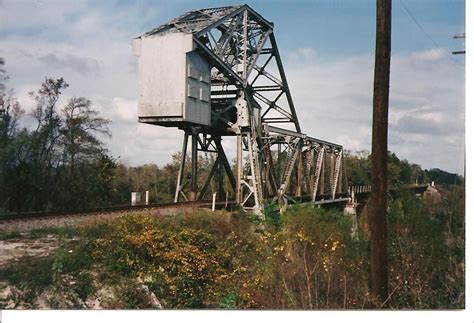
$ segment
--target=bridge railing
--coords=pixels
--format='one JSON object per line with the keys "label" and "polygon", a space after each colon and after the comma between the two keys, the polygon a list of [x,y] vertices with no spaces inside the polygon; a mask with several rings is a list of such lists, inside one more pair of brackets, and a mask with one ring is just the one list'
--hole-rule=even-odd
{"label": "bridge railing", "polygon": [[352,193],[358,194],[363,193],[367,193],[371,192],[371,186],[369,185],[363,185],[359,186],[350,186],[349,188],[349,192],[352,196]]}

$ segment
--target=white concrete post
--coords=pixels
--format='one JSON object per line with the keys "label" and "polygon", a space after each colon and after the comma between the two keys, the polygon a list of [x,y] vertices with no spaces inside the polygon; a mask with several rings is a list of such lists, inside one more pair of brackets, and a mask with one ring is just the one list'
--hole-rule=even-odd
{"label": "white concrete post", "polygon": [[146,191],[145,198],[145,202],[147,206],[149,203],[149,191]]}
{"label": "white concrete post", "polygon": [[212,202],[212,210],[214,213],[215,209],[216,197],[216,193],[213,193]]}

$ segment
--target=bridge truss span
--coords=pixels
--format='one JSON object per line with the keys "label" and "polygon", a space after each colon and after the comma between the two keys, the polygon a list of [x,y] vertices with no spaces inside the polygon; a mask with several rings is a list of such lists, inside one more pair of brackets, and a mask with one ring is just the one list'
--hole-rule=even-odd
{"label": "bridge truss span", "polygon": [[[343,146],[310,137],[302,133],[275,38],[273,23],[268,21],[247,5],[242,5],[190,11],[134,39],[133,44],[134,53],[139,57],[139,122],[169,127],[177,127],[185,131],[175,197],[175,202],[182,200],[200,200],[208,196],[212,185],[220,200],[224,199],[226,188],[231,187],[234,199],[245,208],[261,214],[265,203],[272,200],[283,204],[300,201],[337,201],[348,197],[347,184],[344,171]],[[206,175],[199,174],[198,153],[213,154],[213,165]],[[230,147],[222,144],[223,138],[235,138],[235,162],[232,166],[227,157]]]}

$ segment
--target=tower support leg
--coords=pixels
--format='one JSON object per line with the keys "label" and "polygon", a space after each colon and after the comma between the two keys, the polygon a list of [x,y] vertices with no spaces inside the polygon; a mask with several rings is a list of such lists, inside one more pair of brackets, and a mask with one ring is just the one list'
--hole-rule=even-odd
{"label": "tower support leg", "polygon": [[189,200],[192,201],[196,201],[198,192],[197,171],[198,147],[197,149],[198,136],[195,132],[192,135],[192,148],[191,155],[192,153],[191,168],[191,188],[189,196]]}
{"label": "tower support leg", "polygon": [[174,202],[177,203],[179,199],[179,195],[182,190],[182,183],[185,164],[186,158],[188,139],[188,135],[186,132],[184,135],[182,151],[180,165],[178,173]]}
{"label": "tower support leg", "polygon": [[242,174],[242,136],[239,132],[236,137],[237,142],[236,161],[237,165],[236,184],[236,188],[235,192],[236,196],[236,202],[239,204],[243,203],[242,202],[241,186]]}

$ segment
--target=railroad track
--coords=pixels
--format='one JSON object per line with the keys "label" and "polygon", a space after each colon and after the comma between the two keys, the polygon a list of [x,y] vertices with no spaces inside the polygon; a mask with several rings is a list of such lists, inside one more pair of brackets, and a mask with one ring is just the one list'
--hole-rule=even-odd
{"label": "railroad track", "polygon": [[[173,213],[169,210],[201,208],[212,208],[212,201],[196,201],[198,202],[158,203],[146,205],[126,206],[118,206],[102,208],[97,208],[66,212],[33,212],[13,214],[8,214],[0,215],[0,232],[5,231],[20,230],[31,230],[37,228],[66,225],[72,225],[96,218],[105,219],[123,215],[135,211],[144,211],[151,212],[156,211],[160,214],[167,213]],[[235,202],[215,202],[215,209],[232,208],[235,204]]]}

